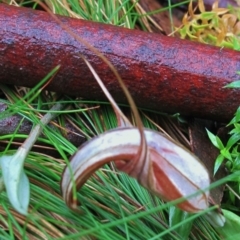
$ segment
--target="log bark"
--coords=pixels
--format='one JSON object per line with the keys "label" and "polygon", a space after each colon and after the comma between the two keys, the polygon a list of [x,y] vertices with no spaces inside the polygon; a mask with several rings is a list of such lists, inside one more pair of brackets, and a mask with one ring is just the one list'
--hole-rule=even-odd
{"label": "log bark", "polygon": [[[105,55],[115,66],[131,93],[137,105],[144,108],[149,108],[168,113],[180,113],[184,115],[211,119],[219,121],[228,121],[233,115],[240,103],[240,90],[223,88],[226,84],[240,78],[236,72],[240,70],[240,56],[239,52],[200,44],[188,41],[135,30],[131,30],[119,27],[59,16],[59,19],[82,38],[87,41]],[[50,90],[83,98],[104,100],[105,97],[92,75],[78,54],[83,54],[92,64],[103,80],[106,86],[119,103],[126,103],[125,97],[114,76],[107,65],[82,44],[77,41],[65,31],[61,27],[48,13],[24,8],[19,8],[0,4],[0,82],[10,84],[31,87],[35,85],[56,65],[61,64],[61,69],[48,87]]]}

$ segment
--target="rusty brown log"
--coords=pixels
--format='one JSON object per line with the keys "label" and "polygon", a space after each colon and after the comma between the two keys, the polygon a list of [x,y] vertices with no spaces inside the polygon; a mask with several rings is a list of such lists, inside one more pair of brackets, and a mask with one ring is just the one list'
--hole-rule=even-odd
{"label": "rusty brown log", "polygon": [[[223,88],[226,84],[240,78],[236,72],[240,70],[240,53],[235,51],[200,44],[192,42],[145,32],[64,17],[58,18],[73,31],[105,55],[115,66],[131,93],[136,103],[140,107],[148,108],[169,113],[180,113],[184,115],[223,121],[230,120],[240,103],[240,90]],[[106,86],[120,104],[126,102],[123,92],[108,66],[85,46],[77,41],[68,33],[46,12],[9,6],[4,4],[0,4],[0,82],[10,84],[33,87],[56,65],[61,64],[60,71],[48,87],[50,90],[88,99],[105,99],[104,95],[88,69],[78,54],[83,54],[92,64],[103,80]]]}

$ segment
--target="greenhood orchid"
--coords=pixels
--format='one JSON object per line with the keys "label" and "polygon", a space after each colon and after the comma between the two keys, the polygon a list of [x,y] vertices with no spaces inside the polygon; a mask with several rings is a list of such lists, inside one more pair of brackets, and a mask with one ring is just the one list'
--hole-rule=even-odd
{"label": "greenhood orchid", "polygon": [[[178,207],[186,211],[194,213],[208,208],[208,203],[209,191],[205,189],[210,186],[210,178],[207,170],[197,157],[185,148],[172,140],[155,131],[143,128],[137,109],[131,97],[123,83],[119,80],[128,99],[138,126],[134,128],[118,107],[114,100],[89,62],[83,57],[82,57],[111,103],[115,111],[119,124],[118,128],[108,131],[94,138],[82,145],[70,159],[70,163],[63,172],[61,186],[63,198],[69,207],[76,208],[77,203],[73,196],[73,187],[75,183],[78,190],[95,171],[105,164],[114,161],[118,169],[137,179],[141,185],[156,195],[167,201],[175,200],[182,197],[186,197],[186,200],[180,203]],[[187,197],[197,192],[199,193],[191,197]]]}

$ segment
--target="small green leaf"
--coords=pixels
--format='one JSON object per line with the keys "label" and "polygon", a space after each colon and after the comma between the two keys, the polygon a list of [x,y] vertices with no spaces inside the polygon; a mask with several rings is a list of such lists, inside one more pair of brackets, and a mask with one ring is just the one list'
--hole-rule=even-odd
{"label": "small green leaf", "polygon": [[218,136],[216,136],[206,129],[207,131],[208,136],[211,141],[213,145],[219,149],[223,149],[224,147],[222,143],[222,142]]}
{"label": "small green leaf", "polygon": [[240,133],[240,124],[236,123],[234,123],[234,128],[228,133],[232,135],[232,134],[236,134]]}
{"label": "small green leaf", "polygon": [[229,84],[228,83],[225,87],[224,85],[224,88],[240,88],[240,80],[238,80],[233,82]]}
{"label": "small green leaf", "polygon": [[221,154],[219,154],[215,162],[214,169],[214,175],[215,175],[222,163],[224,159],[224,156]]}
{"label": "small green leaf", "polygon": [[240,133],[235,133],[237,134],[233,134],[229,139],[227,143],[226,148],[229,149],[240,140]]}
{"label": "small green leaf", "polygon": [[240,158],[239,154],[238,154],[233,163],[232,171],[235,171],[240,170]]}
{"label": "small green leaf", "polygon": [[238,123],[240,120],[240,107],[238,107],[238,108],[235,115],[235,120],[236,122],[234,123]]}
{"label": "small green leaf", "polygon": [[220,150],[224,149],[225,148],[221,140],[218,136],[216,136],[216,140]]}

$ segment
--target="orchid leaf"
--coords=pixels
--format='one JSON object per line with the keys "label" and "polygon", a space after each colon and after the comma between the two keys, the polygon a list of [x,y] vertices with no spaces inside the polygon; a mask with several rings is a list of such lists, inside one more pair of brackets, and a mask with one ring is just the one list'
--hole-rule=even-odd
{"label": "orchid leaf", "polygon": [[24,171],[23,167],[24,161],[27,155],[27,151],[23,148],[20,148],[18,152],[12,156],[2,156],[0,159],[2,170],[3,177],[9,200],[14,208],[20,213],[26,216],[29,203],[30,196],[30,192],[29,181]]}

